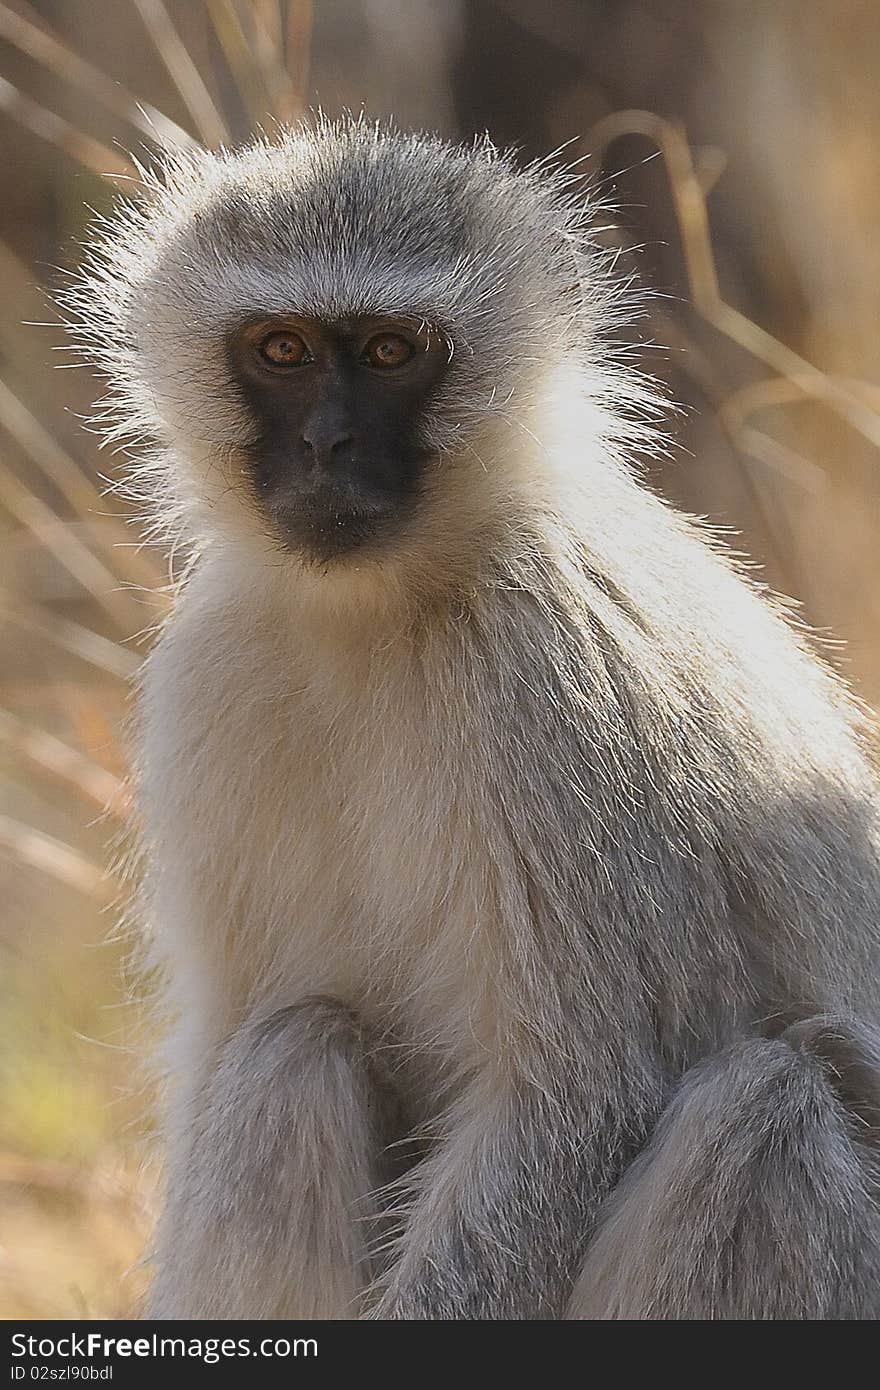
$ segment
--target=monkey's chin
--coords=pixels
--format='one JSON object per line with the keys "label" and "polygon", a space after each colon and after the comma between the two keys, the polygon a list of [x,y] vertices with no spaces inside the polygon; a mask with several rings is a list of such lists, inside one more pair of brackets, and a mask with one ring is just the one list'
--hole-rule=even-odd
{"label": "monkey's chin", "polygon": [[289,504],[272,506],[269,511],[274,531],[284,549],[315,565],[324,566],[374,555],[393,534],[400,519],[400,508],[386,503],[370,502],[335,493],[321,498],[311,496],[296,505]]}

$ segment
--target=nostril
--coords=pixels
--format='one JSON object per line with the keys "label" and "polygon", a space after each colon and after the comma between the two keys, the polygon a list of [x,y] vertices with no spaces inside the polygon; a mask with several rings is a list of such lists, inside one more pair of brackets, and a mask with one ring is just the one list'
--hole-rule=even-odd
{"label": "nostril", "polygon": [[325,435],[319,432],[304,431],[301,437],[301,441],[309,451],[318,457],[330,457],[340,453],[352,445],[355,437],[350,433],[331,435]]}

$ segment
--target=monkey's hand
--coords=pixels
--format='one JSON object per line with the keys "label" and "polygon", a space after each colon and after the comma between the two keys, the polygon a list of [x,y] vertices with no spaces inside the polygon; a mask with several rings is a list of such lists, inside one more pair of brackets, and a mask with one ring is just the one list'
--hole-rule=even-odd
{"label": "monkey's hand", "polygon": [[549,1096],[525,1082],[494,1079],[477,1082],[461,1101],[445,1141],[407,1180],[414,1198],[396,1259],[368,1316],[381,1319],[428,1320],[511,1320],[560,1318],[583,1258],[595,1204],[610,1184],[609,1167],[587,1136],[598,1131],[584,1107],[567,1105],[567,1098]]}

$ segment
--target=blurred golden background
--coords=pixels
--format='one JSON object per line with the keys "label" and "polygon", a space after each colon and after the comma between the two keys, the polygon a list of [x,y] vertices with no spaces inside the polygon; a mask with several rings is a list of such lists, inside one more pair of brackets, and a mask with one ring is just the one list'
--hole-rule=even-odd
{"label": "blurred golden background", "polygon": [[344,107],[461,137],[483,130],[535,157],[561,146],[617,206],[622,269],[661,292],[641,333],[645,364],[686,408],[673,424],[680,448],[652,468],[652,482],[675,501],[736,531],[772,586],[799,600],[811,624],[846,643],[834,656],[867,700],[880,703],[880,334],[880,81],[880,6],[872,0],[294,0],[12,0],[0,4],[0,747],[0,1313],[5,1317],[119,1317],[135,1308],[143,1277],[137,1263],[151,1222],[156,1166],[147,1144],[153,1100],[140,1060],[145,1021],[119,915],[124,892],[108,868],[125,842],[125,725],[130,683],[166,603],[166,560],[142,547],[107,486],[115,468],[79,423],[98,387],[86,369],[58,372],[60,333],[44,292],[74,260],[91,208],[101,210],[159,137],[220,144],[319,104],[331,114]]}

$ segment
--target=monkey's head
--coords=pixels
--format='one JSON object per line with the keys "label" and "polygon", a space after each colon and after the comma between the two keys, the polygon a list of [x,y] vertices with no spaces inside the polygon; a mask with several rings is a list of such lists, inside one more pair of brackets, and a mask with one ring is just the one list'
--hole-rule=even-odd
{"label": "monkey's head", "polygon": [[466,149],[350,121],[327,122],[234,152],[177,156],[103,227],[71,303],[81,343],[110,379],[110,433],[153,443],[152,461],[134,466],[135,481],[156,515],[178,517],[190,534],[232,536],[321,568],[383,564],[417,549],[420,537],[441,524],[465,534],[492,521],[518,490],[512,460],[537,443],[535,409],[561,371],[602,378],[594,343],[616,316],[607,268],[563,177],[536,166],[523,170],[485,142]]}

